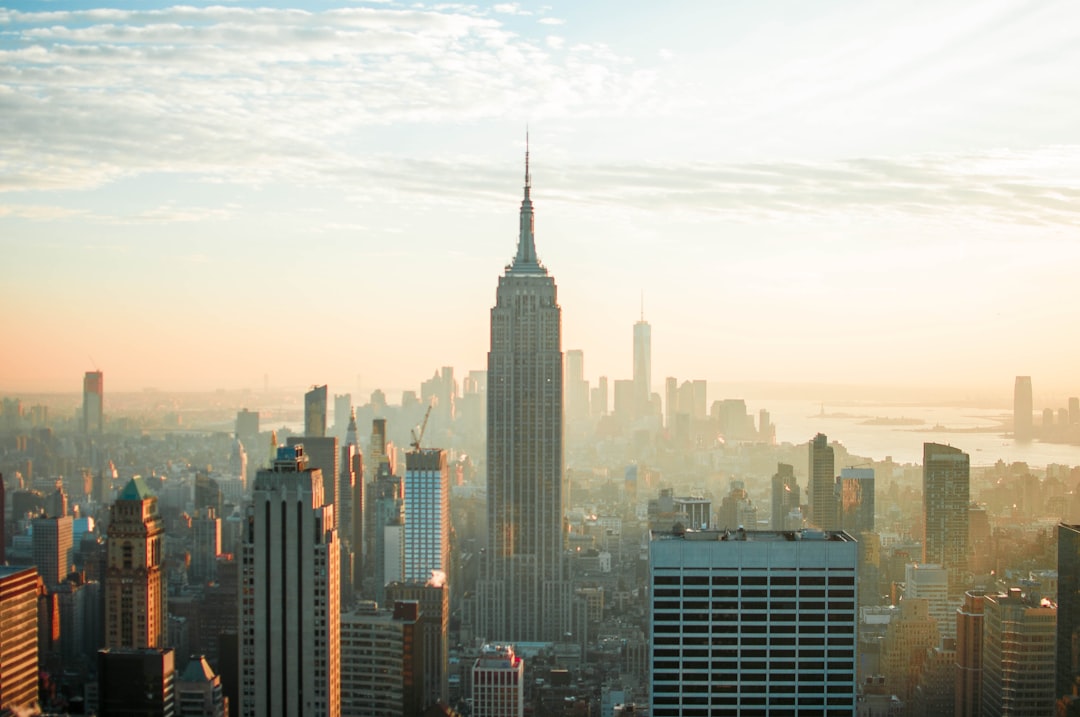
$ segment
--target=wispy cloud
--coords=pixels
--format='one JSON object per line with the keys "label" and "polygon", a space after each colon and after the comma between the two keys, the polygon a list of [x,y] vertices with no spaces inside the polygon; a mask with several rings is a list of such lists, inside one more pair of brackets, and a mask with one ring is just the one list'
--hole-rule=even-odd
{"label": "wispy cloud", "polygon": [[158,10],[0,11],[0,23],[9,29],[0,42],[0,112],[6,128],[0,139],[0,191],[96,187],[123,177],[151,171],[203,173],[256,184],[272,176],[301,181],[365,134],[400,123],[455,122],[518,116],[525,106],[533,119],[608,114],[643,106],[654,82],[651,74],[600,46],[569,47],[516,35],[493,18],[465,10],[436,11],[362,7],[315,12],[216,6],[206,8],[180,7]]}

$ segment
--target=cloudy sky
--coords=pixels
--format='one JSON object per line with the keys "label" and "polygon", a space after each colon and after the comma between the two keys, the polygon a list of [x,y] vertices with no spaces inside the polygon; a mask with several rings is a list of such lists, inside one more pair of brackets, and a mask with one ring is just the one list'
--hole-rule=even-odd
{"label": "cloudy sky", "polygon": [[497,276],[514,253],[526,129],[530,129],[538,252],[559,285],[564,347],[584,349],[587,378],[630,376],[632,328],[643,296],[654,339],[654,385],[668,375],[728,382],[830,383],[990,388],[1008,396],[1015,374],[1031,374],[1039,392],[1080,392],[1077,272],[1080,268],[1080,65],[1080,5],[1066,1],[877,2],[862,0],[635,3],[614,1],[486,5],[379,2],[183,5],[131,1],[104,8],[85,2],[33,2],[0,8],[0,329],[6,337],[0,391],[79,390],[82,372],[99,365],[111,390],[231,388],[329,383],[332,391],[413,387],[440,366],[483,369]]}

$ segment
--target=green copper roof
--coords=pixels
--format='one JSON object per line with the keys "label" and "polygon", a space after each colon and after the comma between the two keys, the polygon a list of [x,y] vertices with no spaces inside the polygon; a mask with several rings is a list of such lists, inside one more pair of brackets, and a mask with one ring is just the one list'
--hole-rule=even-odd
{"label": "green copper roof", "polygon": [[136,476],[129,481],[118,496],[118,500],[134,500],[139,501],[152,498],[153,494],[145,484],[141,477]]}

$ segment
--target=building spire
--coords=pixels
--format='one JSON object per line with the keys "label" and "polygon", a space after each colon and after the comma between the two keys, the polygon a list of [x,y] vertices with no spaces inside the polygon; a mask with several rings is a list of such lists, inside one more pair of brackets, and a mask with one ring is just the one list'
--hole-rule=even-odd
{"label": "building spire", "polygon": [[521,274],[527,274],[531,273],[546,274],[546,269],[540,264],[536,253],[534,233],[534,222],[533,207],[530,194],[531,188],[531,178],[529,162],[529,133],[526,129],[525,176],[524,195],[520,210],[518,246],[516,255],[510,268],[510,273]]}

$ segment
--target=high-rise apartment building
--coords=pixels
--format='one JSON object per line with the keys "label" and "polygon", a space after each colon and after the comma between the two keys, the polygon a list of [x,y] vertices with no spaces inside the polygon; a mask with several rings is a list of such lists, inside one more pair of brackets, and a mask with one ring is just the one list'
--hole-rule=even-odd
{"label": "high-rise apartment building", "polygon": [[845,533],[812,531],[737,531],[654,532],[650,543],[649,580],[650,618],[651,714],[657,717],[752,713],[763,715],[809,715],[854,714],[856,693],[855,653],[857,552],[855,541]]}
{"label": "high-rise apartment building", "polygon": [[838,481],[840,528],[859,539],[863,532],[874,532],[875,490],[875,474],[873,468],[850,468],[842,468]]}
{"label": "high-rise apartment building", "polygon": [[393,604],[393,610],[379,610],[375,602],[361,602],[352,610],[342,615],[341,627],[342,643],[341,714],[345,717],[396,717],[421,714],[426,692],[423,682],[425,672],[424,655],[420,634],[420,608],[417,602],[400,601]]}
{"label": "high-rise apartment building", "polygon": [[46,586],[51,589],[64,580],[73,568],[73,516],[36,518],[32,522],[32,545],[34,562]]}
{"label": "high-rise apartment building", "polygon": [[818,433],[809,443],[809,484],[808,489],[810,505],[810,522],[819,529],[829,531],[839,529],[838,510],[836,491],[836,478],[834,462],[834,451],[824,434]]}
{"label": "high-rise apartment building", "polygon": [[801,493],[795,477],[793,465],[778,463],[777,471],[772,478],[771,522],[770,527],[774,530],[787,530],[786,522],[792,511],[799,510],[801,503]]}
{"label": "high-rise apartment building", "polygon": [[273,467],[257,474],[241,546],[240,655],[240,715],[336,716],[340,715],[340,626],[339,547],[333,506],[324,502],[321,472],[308,468],[302,445],[279,448]]}
{"label": "high-rise apartment building", "polygon": [[635,412],[636,416],[645,416],[650,414],[650,405],[652,393],[651,384],[652,367],[651,362],[651,326],[644,318],[643,311],[640,320],[634,324],[633,333],[633,392]]}
{"label": "high-rise apartment building", "polygon": [[888,624],[880,646],[880,674],[884,677],[886,689],[906,704],[912,700],[918,682],[920,659],[926,652],[941,644],[937,621],[930,614],[929,601],[924,598],[908,598],[899,602],[899,615],[894,615]]}
{"label": "high-rise apartment building", "polygon": [[35,567],[0,565],[0,672],[0,713],[5,713],[10,709],[15,714],[21,709],[29,709],[38,702],[38,606],[39,578]]}
{"label": "high-rise apartment building", "polygon": [[257,443],[260,427],[260,422],[259,413],[245,408],[237,413],[235,424],[235,432],[236,436],[244,445],[249,451],[253,451]]}
{"label": "high-rise apartment building", "polygon": [[675,421],[675,417],[678,412],[678,380],[674,377],[667,377],[665,380],[665,401],[664,405],[665,417],[665,426],[670,434],[674,429]]}
{"label": "high-rise apartment building", "polygon": [[406,454],[406,472],[404,480],[404,580],[409,581],[427,582],[436,571],[444,575],[449,569],[450,514],[449,509],[449,479],[445,450],[434,448],[413,450]]}
{"label": "high-rise apartment building", "polygon": [[216,580],[217,557],[221,554],[222,523],[216,511],[210,507],[198,512],[191,522],[192,528],[192,539],[191,560],[189,572],[189,583],[197,585]]}
{"label": "high-rise apartment building", "polygon": [[163,561],[164,523],[158,512],[158,499],[148,489],[141,478],[137,477],[130,480],[120,493],[111,508],[106,542],[107,564],[105,579],[105,645],[109,648],[158,648],[164,646],[167,628],[166,589]]}
{"label": "high-rise apartment building", "polygon": [[566,375],[565,386],[566,416],[568,422],[579,423],[588,419],[590,412],[590,405],[589,385],[584,376],[584,361],[583,350],[568,350],[566,354]]}
{"label": "high-rise apartment building", "polygon": [[326,385],[312,387],[304,396],[305,412],[305,427],[304,436],[309,437],[325,437],[327,426],[328,391]]}
{"label": "high-rise apartment building", "polygon": [[1023,594],[1020,588],[1011,588],[1007,594],[987,595],[984,601],[982,697],[982,716],[987,717],[1038,717],[1055,714],[1055,654],[1056,608],[1051,602],[1034,600]]}
{"label": "high-rise apartment building", "polygon": [[83,387],[83,430],[89,434],[99,434],[103,432],[104,425],[103,420],[103,373],[99,371],[85,372]]}
{"label": "high-rise apartment building", "polygon": [[1057,595],[1056,682],[1055,693],[1058,698],[1071,695],[1080,675],[1080,661],[1077,656],[1080,651],[1080,526],[1061,523],[1057,527],[1057,559],[1058,581]]}
{"label": "high-rise apartment building", "polygon": [[512,646],[488,644],[481,649],[481,653],[475,662],[472,671],[473,717],[524,717],[524,660],[515,654]]}
{"label": "high-rise apartment building", "polygon": [[1029,441],[1033,436],[1034,429],[1033,418],[1033,398],[1031,376],[1016,376],[1014,390],[1014,409],[1013,413],[1014,437],[1016,441]]}
{"label": "high-rise apartment building", "polygon": [[570,612],[570,590],[564,574],[563,363],[561,344],[561,314],[554,280],[536,256],[530,177],[527,152],[524,197],[521,205],[517,254],[498,282],[495,306],[491,310],[491,343],[488,358],[487,463],[488,538],[485,573],[478,586],[477,604],[478,635],[497,641],[539,641],[562,639]]}
{"label": "high-rise apartment building", "polygon": [[922,562],[940,564],[948,571],[950,594],[961,595],[966,588],[969,534],[970,471],[969,456],[956,447],[925,442],[923,453],[923,492],[925,535]]}
{"label": "high-rise apartment building", "polygon": [[339,463],[340,455],[337,436],[317,436],[289,437],[286,442],[287,446],[294,447],[302,444],[308,468],[319,470],[323,480],[323,498],[327,504],[335,505],[335,516],[340,512],[338,488],[340,466]]}

